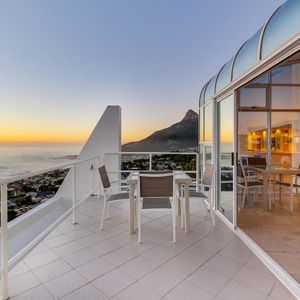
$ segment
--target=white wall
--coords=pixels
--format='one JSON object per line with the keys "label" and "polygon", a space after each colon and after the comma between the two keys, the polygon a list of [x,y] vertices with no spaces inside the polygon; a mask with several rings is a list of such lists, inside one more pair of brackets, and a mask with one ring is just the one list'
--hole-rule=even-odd
{"label": "white wall", "polygon": [[[80,164],[81,165],[76,166],[76,183],[77,201],[80,201],[93,193],[98,194],[99,178],[98,168],[100,164],[103,164],[103,155],[107,152],[121,152],[121,108],[118,106],[108,106],[87,141],[78,157],[79,160],[96,157],[100,157],[102,161],[96,160],[92,161]],[[71,200],[72,198],[72,175],[70,171],[69,173],[58,191],[56,196]],[[117,156],[110,156],[110,159],[105,161],[108,170],[120,170],[120,158]],[[91,170],[91,165],[95,166],[92,172]],[[115,180],[119,178],[111,178]]]}

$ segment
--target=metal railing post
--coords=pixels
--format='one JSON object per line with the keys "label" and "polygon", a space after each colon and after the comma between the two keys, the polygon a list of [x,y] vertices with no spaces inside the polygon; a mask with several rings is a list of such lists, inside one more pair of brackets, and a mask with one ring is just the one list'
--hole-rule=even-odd
{"label": "metal railing post", "polygon": [[2,299],[4,300],[8,299],[8,239],[7,224],[8,220],[7,207],[8,196],[7,195],[7,184],[3,184],[2,186],[1,184],[1,267],[2,265],[1,281]]}
{"label": "metal railing post", "polygon": [[196,192],[200,191],[199,190],[199,156],[200,155],[196,154]]}
{"label": "metal railing post", "polygon": [[152,171],[152,153],[149,153],[149,171]]}
{"label": "metal railing post", "polygon": [[77,199],[76,190],[76,165],[73,165],[72,168],[72,193],[73,191],[72,198],[72,224],[76,224],[76,197]]}

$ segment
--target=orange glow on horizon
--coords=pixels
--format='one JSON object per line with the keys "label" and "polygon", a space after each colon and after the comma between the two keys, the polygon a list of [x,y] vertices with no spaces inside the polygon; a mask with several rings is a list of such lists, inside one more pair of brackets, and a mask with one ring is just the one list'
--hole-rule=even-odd
{"label": "orange glow on horizon", "polygon": [[[80,133],[82,134],[76,134],[76,132],[67,132],[47,131],[35,130],[35,133],[29,133],[25,131],[11,132],[0,133],[0,144],[9,144],[32,143],[42,143],[40,144],[47,143],[77,143],[81,144],[86,142],[90,134]],[[138,132],[125,132],[122,136],[122,144],[138,141],[147,137],[152,133]]]}

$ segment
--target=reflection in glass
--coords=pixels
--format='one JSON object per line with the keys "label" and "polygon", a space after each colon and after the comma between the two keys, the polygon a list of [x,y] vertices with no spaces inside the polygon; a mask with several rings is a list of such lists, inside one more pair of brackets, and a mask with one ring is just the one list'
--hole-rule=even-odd
{"label": "reflection in glass", "polygon": [[240,89],[240,107],[266,107],[267,100],[266,99],[267,95],[267,91],[266,88],[265,88],[244,87]]}
{"label": "reflection in glass", "polygon": [[257,33],[252,36],[242,47],[239,51],[236,57],[233,68],[233,80],[237,79],[239,77],[247,71],[252,67],[258,62],[258,48],[260,37],[261,32],[261,28]]}
{"label": "reflection in glass", "polygon": [[299,33],[300,29],[300,20],[299,16],[300,12],[300,0],[290,0],[283,4],[271,19],[268,24],[265,31],[263,40],[262,45],[262,59],[268,55],[273,51],[277,49],[294,36]]}
{"label": "reflection in glass", "polygon": [[208,83],[206,83],[202,89],[202,90],[200,94],[199,102],[199,106],[202,106],[204,104],[204,100],[206,87]]}
{"label": "reflection in glass", "polygon": [[215,92],[215,86],[216,80],[216,76],[214,76],[210,81],[208,84],[207,89],[206,87],[205,98],[205,102],[207,102],[214,96]]}
{"label": "reflection in glass", "polygon": [[204,116],[204,108],[200,108],[199,113],[199,141],[202,142],[204,141],[204,129],[205,125],[204,121],[205,123]]}
{"label": "reflection in glass", "polygon": [[238,134],[238,152],[239,156],[251,156],[264,157],[267,151],[267,112],[239,112],[238,119],[239,119]]}
{"label": "reflection in glass", "polygon": [[233,168],[232,161],[233,145],[234,123],[234,96],[230,96],[219,103],[219,133],[220,131],[219,140],[219,158],[218,183],[219,185],[218,208],[232,223],[233,217]]}
{"label": "reflection in glass", "polygon": [[216,84],[216,92],[218,92],[222,90],[225,87],[231,82],[231,68],[233,59],[232,59],[228,62],[227,62],[221,70],[218,76],[218,78]]}
{"label": "reflection in glass", "polygon": [[273,86],[272,89],[272,108],[275,109],[300,109],[300,87],[290,86]]}
{"label": "reflection in glass", "polygon": [[205,127],[204,134],[204,138],[206,142],[208,141],[212,141],[213,139],[213,103],[209,103],[211,104],[206,105],[204,109]]}
{"label": "reflection in glass", "polygon": [[300,112],[273,112],[272,115],[271,145],[271,164],[278,166],[284,166],[298,168],[299,166],[299,136],[300,116]]}
{"label": "reflection in glass", "polygon": [[272,84],[299,84],[300,82],[300,64],[298,63],[294,63],[296,64],[281,65],[272,70],[271,75],[272,73]]}
{"label": "reflection in glass", "polygon": [[[299,161],[300,97],[300,76],[299,59],[299,52],[265,74],[271,74],[271,83],[256,80],[249,83],[246,88],[241,88],[241,99],[246,108],[254,104],[263,106],[267,94],[270,98],[271,107],[265,106],[266,112],[254,111],[239,111],[238,118],[238,160],[246,166],[245,175],[251,187],[246,190],[241,183],[246,178],[242,178],[239,164],[237,170],[237,204],[239,208],[237,216],[237,225],[247,234],[293,277],[300,282],[300,272],[299,265],[300,257],[299,246],[300,214],[299,196],[300,186],[300,176],[296,175],[299,169]],[[269,159],[268,164],[272,171],[271,175],[267,172],[265,167],[251,169],[251,162],[250,157],[265,157]],[[296,172],[292,177],[288,172],[292,170]],[[273,40],[280,39],[281,35],[276,35]],[[295,1],[288,1],[287,3],[295,5]],[[288,19],[281,22],[290,22]],[[269,88],[269,93],[265,92]]]}

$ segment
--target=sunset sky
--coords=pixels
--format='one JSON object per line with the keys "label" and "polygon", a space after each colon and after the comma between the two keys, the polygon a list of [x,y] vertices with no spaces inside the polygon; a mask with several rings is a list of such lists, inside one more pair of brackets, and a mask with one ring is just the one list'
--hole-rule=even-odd
{"label": "sunset sky", "polygon": [[33,142],[85,142],[107,105],[120,105],[122,109],[123,142],[141,139],[156,130],[170,125],[180,120],[189,108],[197,110],[199,94],[204,83],[219,70],[222,65],[230,59],[243,42],[256,32],[283,0],[253,0],[249,1],[231,0],[212,0],[208,1],[194,0],[77,0],[73,1],[61,0],[42,1],[36,0],[2,1],[0,13],[0,104],[0,143]]}

